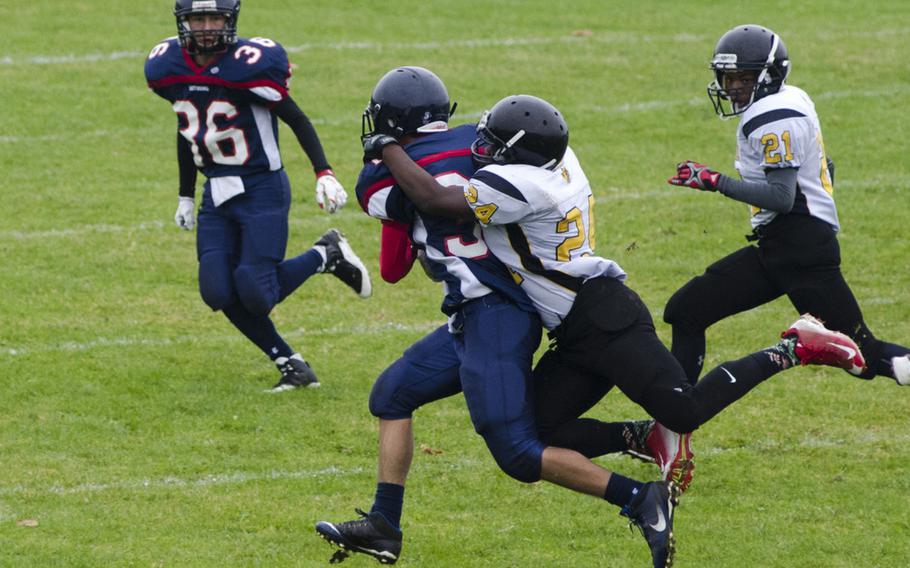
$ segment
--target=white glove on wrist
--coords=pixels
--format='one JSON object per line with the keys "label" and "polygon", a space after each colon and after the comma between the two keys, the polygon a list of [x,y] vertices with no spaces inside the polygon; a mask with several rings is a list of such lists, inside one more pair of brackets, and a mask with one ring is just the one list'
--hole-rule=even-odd
{"label": "white glove on wrist", "polygon": [[190,197],[180,196],[177,210],[176,211],[174,219],[177,226],[186,230],[192,230],[195,225],[195,219],[194,214],[195,206],[194,199]]}
{"label": "white glove on wrist", "polygon": [[347,198],[346,192],[331,170],[326,170],[327,172],[317,177],[316,194],[316,201],[320,208],[325,209],[328,213],[332,214],[339,210],[345,205]]}

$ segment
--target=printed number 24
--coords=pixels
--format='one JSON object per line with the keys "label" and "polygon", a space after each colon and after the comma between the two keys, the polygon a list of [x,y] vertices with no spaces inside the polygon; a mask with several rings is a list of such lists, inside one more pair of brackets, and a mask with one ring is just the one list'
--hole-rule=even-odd
{"label": "printed number 24", "polygon": [[[456,256],[463,258],[479,259],[488,256],[489,252],[488,248],[482,237],[479,225],[475,224],[473,230],[474,242],[466,243],[461,236],[450,236],[444,240],[447,253]],[[460,174],[455,172],[449,172],[435,177],[439,184],[447,187],[452,186],[463,188],[467,186],[469,180]]]}

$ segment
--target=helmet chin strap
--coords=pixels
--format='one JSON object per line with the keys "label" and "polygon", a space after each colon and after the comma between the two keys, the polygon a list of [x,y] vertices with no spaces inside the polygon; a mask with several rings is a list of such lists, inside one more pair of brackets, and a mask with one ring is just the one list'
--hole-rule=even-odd
{"label": "helmet chin strap", "polygon": [[774,62],[776,52],[779,45],[779,36],[773,33],[772,44],[766,60],[765,64],[756,81],[757,85],[762,85],[768,82],[767,75],[772,63]]}

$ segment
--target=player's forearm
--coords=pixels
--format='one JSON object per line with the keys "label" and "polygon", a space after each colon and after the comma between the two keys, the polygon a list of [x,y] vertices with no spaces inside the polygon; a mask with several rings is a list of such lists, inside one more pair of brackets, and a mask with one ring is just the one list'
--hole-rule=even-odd
{"label": "player's forearm", "polygon": [[177,135],[177,156],[179,175],[179,196],[193,198],[195,194],[195,189],[197,170],[193,159],[192,150],[189,142],[179,132]]}
{"label": "player's forearm", "polygon": [[725,175],[721,175],[718,181],[718,191],[730,198],[768,210],[780,213],[789,213],[795,202],[798,169],[794,168],[784,168],[767,170],[765,182],[752,182],[735,179]]}
{"label": "player's forearm", "polygon": [[326,157],[317,133],[310,120],[293,99],[288,96],[275,106],[273,110],[280,119],[290,127],[302,148],[311,162],[315,172],[331,169]]}
{"label": "player's forearm", "polygon": [[382,149],[382,159],[391,172],[398,185],[419,210],[432,215],[461,219],[473,218],[473,214],[465,199],[462,190],[455,188],[448,188],[439,184],[430,174],[415,163],[398,144],[389,144]]}

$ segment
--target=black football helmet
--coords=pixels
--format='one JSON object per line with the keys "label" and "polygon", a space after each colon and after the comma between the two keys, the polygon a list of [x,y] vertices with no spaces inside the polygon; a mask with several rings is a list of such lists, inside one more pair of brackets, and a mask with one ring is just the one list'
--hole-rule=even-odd
{"label": "black football helmet", "polygon": [[[716,77],[708,86],[707,91],[717,114],[724,118],[741,114],[753,103],[761,98],[779,92],[790,71],[790,64],[786,47],[778,35],[766,28],[756,25],[742,25],[729,30],[717,42],[710,66]],[[756,73],[755,85],[747,104],[738,104],[733,101],[738,96],[724,87],[724,74],[728,72],[750,72]],[[724,101],[729,102],[729,109],[725,106]]]}
{"label": "black football helmet", "polygon": [[[241,0],[176,0],[174,12],[177,25],[179,42],[181,46],[191,53],[214,53],[221,52],[237,42],[237,24],[239,17]],[[187,17],[198,14],[219,14],[225,16],[225,27],[221,30],[212,30],[192,32]],[[216,41],[210,46],[199,45],[194,37],[207,36],[215,37]]]}
{"label": "black football helmet", "polygon": [[437,130],[446,125],[458,103],[451,105],[445,85],[433,72],[421,67],[398,67],[386,73],[375,86],[369,103],[362,115],[362,140],[374,134],[386,134],[400,140],[404,136],[411,133]]}
{"label": "black football helmet", "polygon": [[567,124],[558,109],[543,99],[528,95],[515,95],[504,98],[483,114],[477,126],[477,138],[471,148],[474,160],[479,164],[525,164],[547,168],[552,168],[562,161],[568,145],[569,133]]}

